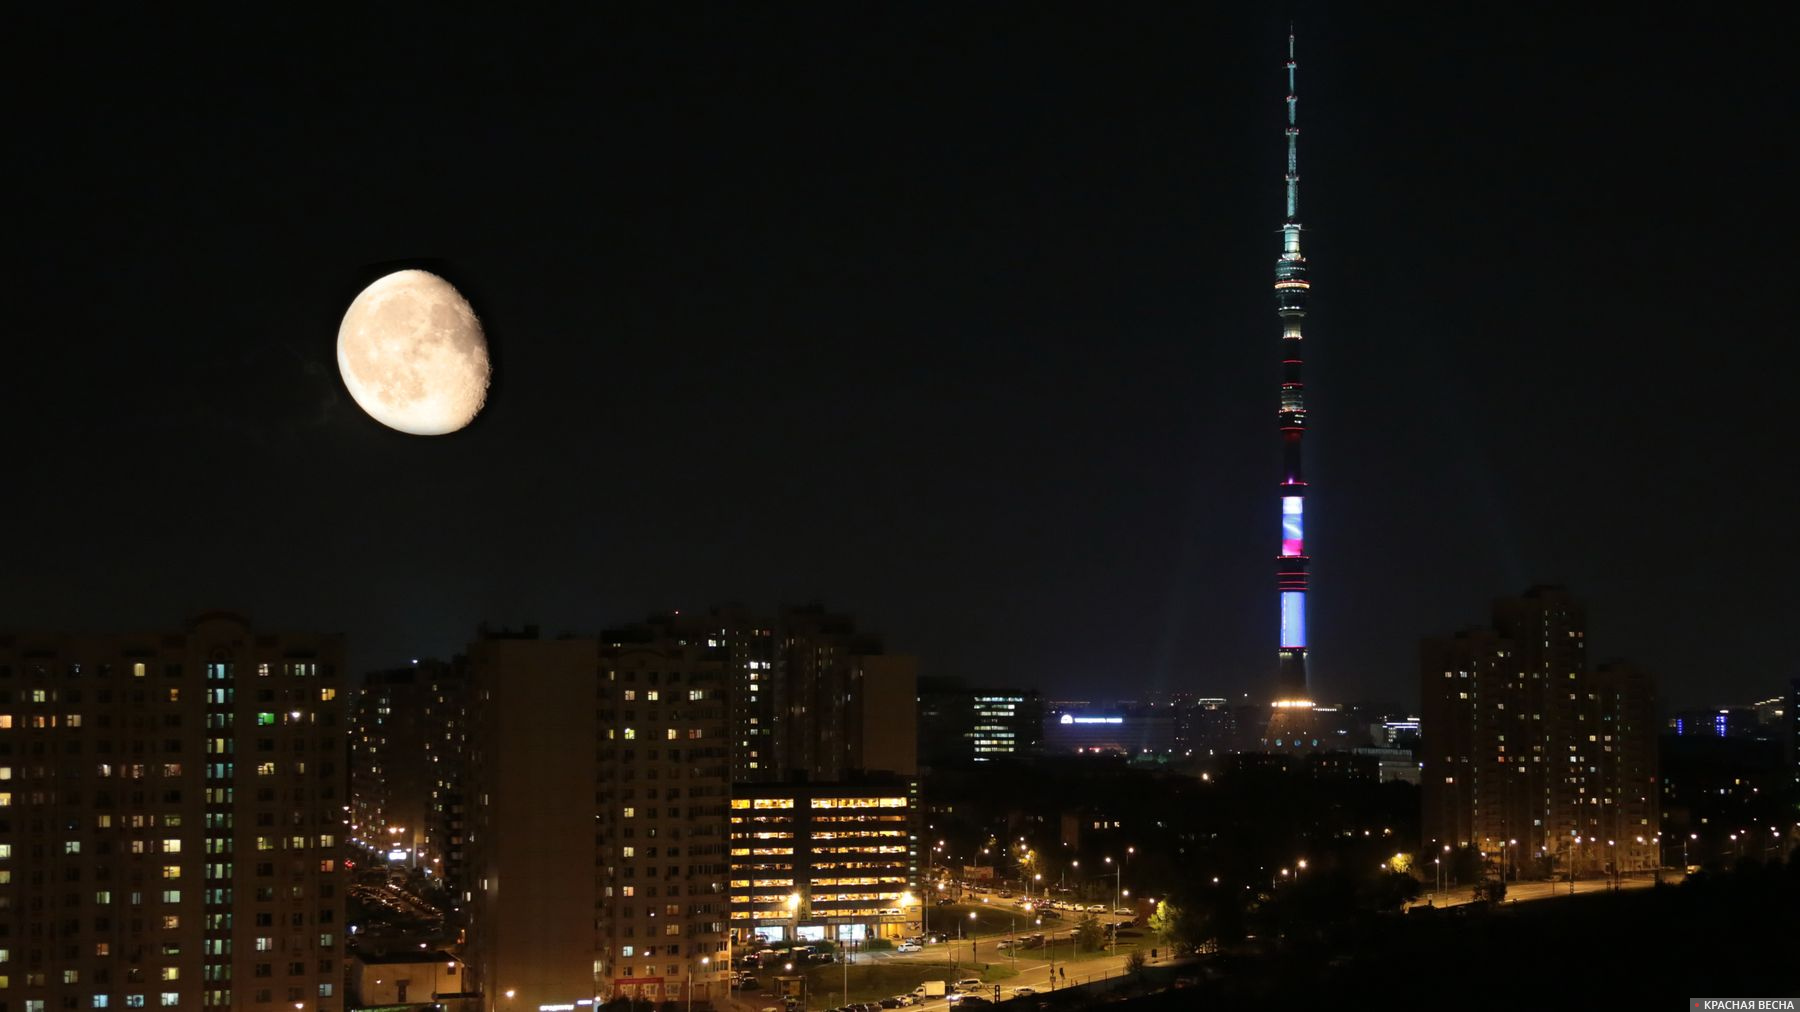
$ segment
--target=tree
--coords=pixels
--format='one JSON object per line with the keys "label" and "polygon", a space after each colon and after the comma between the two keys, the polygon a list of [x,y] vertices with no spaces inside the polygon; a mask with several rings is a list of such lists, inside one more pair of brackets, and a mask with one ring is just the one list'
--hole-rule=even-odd
{"label": "tree", "polygon": [[1402,908],[1421,894],[1422,888],[1418,880],[1407,874],[1397,871],[1382,871],[1374,878],[1364,883],[1362,901],[1365,906],[1378,912],[1393,912]]}
{"label": "tree", "polygon": [[1168,900],[1159,901],[1148,921],[1148,928],[1163,944],[1172,947],[1185,943],[1186,939],[1182,937],[1179,921],[1181,910]]}
{"label": "tree", "polygon": [[1103,930],[1096,916],[1092,914],[1084,914],[1077,925],[1075,935],[1077,946],[1081,949],[1092,951],[1098,950],[1103,945]]}
{"label": "tree", "polygon": [[1474,899],[1478,902],[1497,904],[1503,901],[1507,890],[1507,886],[1504,880],[1496,878],[1484,878],[1474,887]]}
{"label": "tree", "polygon": [[1143,970],[1147,962],[1145,954],[1139,950],[1134,950],[1126,956],[1125,968],[1128,973],[1135,974]]}
{"label": "tree", "polygon": [[1174,950],[1192,950],[1198,948],[1212,936],[1215,929],[1208,916],[1206,905],[1189,900],[1179,902],[1164,900],[1159,902],[1147,925],[1161,943]]}

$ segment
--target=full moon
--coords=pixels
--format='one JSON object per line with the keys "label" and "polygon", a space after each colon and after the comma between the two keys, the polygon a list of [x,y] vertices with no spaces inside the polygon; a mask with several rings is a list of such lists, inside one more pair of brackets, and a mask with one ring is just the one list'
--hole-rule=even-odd
{"label": "full moon", "polygon": [[357,295],[343,317],[338,335],[337,356],[343,381],[356,403],[376,421],[399,431],[417,435],[444,435],[466,427],[483,407],[491,374],[484,331],[469,304],[447,280],[423,270],[403,270],[380,278]]}

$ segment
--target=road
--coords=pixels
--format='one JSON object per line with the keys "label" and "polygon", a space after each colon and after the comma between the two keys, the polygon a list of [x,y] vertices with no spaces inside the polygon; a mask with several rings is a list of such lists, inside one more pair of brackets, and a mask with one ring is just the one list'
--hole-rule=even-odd
{"label": "road", "polygon": [[[1566,881],[1532,881],[1508,883],[1506,902],[1529,902],[1571,895],[1571,885]],[[1442,908],[1470,903],[1473,899],[1473,887],[1459,887],[1440,891],[1428,891],[1409,906],[1418,907],[1429,905]],[[1573,894],[1580,895],[1611,891],[1614,883],[1607,879],[1581,879],[1574,883]],[[1639,889],[1653,887],[1657,883],[1654,875],[1626,876],[1618,884],[1619,889]],[[1672,885],[1681,883],[1684,874],[1678,871],[1664,871],[1661,882]]]}

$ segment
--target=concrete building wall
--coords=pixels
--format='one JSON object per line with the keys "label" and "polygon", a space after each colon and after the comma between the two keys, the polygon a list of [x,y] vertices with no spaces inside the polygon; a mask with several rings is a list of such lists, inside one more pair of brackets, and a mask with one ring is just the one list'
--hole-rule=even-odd
{"label": "concrete building wall", "polygon": [[598,646],[594,639],[555,640],[488,638],[469,647],[471,683],[467,844],[470,864],[466,902],[470,913],[468,960],[474,985],[482,989],[484,1009],[505,1010],[504,998],[524,1008],[593,999],[598,992],[594,972],[596,871],[595,796],[598,780],[599,697]]}

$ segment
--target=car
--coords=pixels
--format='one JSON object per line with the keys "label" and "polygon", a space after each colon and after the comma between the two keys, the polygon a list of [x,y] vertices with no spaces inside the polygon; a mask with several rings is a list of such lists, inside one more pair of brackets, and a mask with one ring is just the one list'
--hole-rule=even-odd
{"label": "car", "polygon": [[937,904],[939,907],[951,905],[953,901],[949,898],[946,897],[938,899]]}
{"label": "car", "polygon": [[980,978],[965,978],[957,981],[952,985],[952,989],[962,992],[967,992],[976,991],[982,989],[986,986]]}
{"label": "car", "polygon": [[906,941],[896,947],[896,951],[901,953],[918,952],[922,951],[923,946],[911,941]]}
{"label": "car", "polygon": [[1016,987],[1011,990],[1011,994],[1016,997],[1028,997],[1039,993],[1037,989],[1027,986]]}

